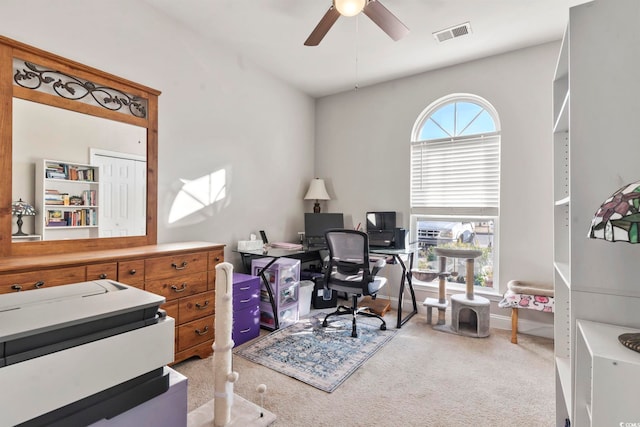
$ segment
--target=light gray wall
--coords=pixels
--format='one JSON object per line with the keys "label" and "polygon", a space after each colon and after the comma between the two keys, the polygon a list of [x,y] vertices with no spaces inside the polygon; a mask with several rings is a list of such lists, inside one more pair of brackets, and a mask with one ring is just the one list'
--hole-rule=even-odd
{"label": "light gray wall", "polygon": [[401,213],[402,225],[409,227],[409,170],[411,130],[420,113],[433,101],[453,93],[473,93],[489,101],[498,112],[502,127],[500,224],[500,289],[504,290],[508,281],[514,279],[552,283],[552,232],[551,83],[559,50],[559,42],[554,42],[393,81],[319,99],[316,105],[316,138],[315,153],[316,175],[326,179],[333,199],[326,203],[330,212],[344,212],[353,224],[364,223],[366,210],[394,210]]}
{"label": "light gray wall", "polygon": [[[159,100],[158,242],[204,240],[227,244],[226,258],[237,262],[237,256],[231,252],[238,239],[246,239],[250,233],[264,228],[272,240],[294,240],[303,226],[303,213],[306,206],[302,199],[313,174],[314,100],[260,70],[238,53],[231,53],[199,37],[142,2],[129,0],[58,0],[54,2],[31,0],[3,0],[0,4],[0,34],[162,91]],[[225,170],[226,198],[171,224],[168,220],[171,207],[184,182],[206,176],[221,169]]]}

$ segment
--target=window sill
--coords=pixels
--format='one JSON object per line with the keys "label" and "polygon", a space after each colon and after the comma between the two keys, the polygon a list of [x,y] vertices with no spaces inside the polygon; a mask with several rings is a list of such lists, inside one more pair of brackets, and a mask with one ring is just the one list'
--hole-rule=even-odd
{"label": "window sill", "polygon": [[[498,301],[503,297],[498,290],[494,288],[478,287],[474,287],[474,294],[483,296],[493,301]],[[427,282],[423,282],[413,278],[412,284],[415,289],[421,290],[438,291],[439,289],[439,285],[437,281]],[[466,286],[463,284],[448,282],[446,284],[446,291],[448,294],[453,293],[460,293],[466,291]]]}

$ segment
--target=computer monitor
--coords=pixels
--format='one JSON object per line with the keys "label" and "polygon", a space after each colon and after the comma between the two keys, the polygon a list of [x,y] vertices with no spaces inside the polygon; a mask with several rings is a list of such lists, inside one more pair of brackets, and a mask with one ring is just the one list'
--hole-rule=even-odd
{"label": "computer monitor", "polygon": [[373,231],[394,230],[396,227],[396,211],[387,211],[383,212],[366,212],[366,229],[368,232]]}
{"label": "computer monitor", "polygon": [[319,246],[326,245],[326,241],[324,235],[327,230],[338,228],[344,228],[344,219],[342,213],[305,213],[305,237],[309,246]]}

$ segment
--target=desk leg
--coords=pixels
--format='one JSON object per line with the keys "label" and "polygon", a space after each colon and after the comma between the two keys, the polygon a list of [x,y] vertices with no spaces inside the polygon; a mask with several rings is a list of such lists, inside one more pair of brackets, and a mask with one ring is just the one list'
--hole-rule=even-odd
{"label": "desk leg", "polygon": [[242,263],[245,273],[250,274],[251,274],[251,264],[252,256],[247,254],[240,254]]}
{"label": "desk leg", "polygon": [[260,269],[258,273],[262,280],[268,293],[270,304],[271,305],[274,319],[274,330],[279,329],[279,321],[277,309],[275,299],[269,282],[264,272],[273,264],[274,264],[277,258],[273,258],[268,264],[263,267],[265,268]]}
{"label": "desk leg", "polygon": [[[410,266],[408,271],[400,255],[394,255],[395,258],[401,266],[402,270],[402,275],[399,292],[398,303],[397,328],[401,328],[411,317],[418,313],[417,304],[414,290],[412,284],[412,275],[411,271],[413,267],[413,253],[409,253],[410,261]],[[413,310],[404,318],[402,318],[402,308],[405,286],[405,282],[407,283],[411,295]]]}

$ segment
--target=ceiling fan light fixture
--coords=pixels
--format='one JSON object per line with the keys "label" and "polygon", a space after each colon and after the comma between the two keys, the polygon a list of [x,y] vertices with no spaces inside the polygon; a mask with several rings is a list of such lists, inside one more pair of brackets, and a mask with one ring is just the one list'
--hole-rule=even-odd
{"label": "ceiling fan light fixture", "polygon": [[390,37],[396,42],[408,34],[409,30],[399,19],[377,0],[332,0],[332,4],[304,43],[305,46],[317,46],[335,23],[342,16],[351,17],[357,15],[362,12]]}
{"label": "ceiling fan light fixture", "polygon": [[360,13],[364,8],[366,4],[367,0],[333,0],[333,4],[336,9],[342,16],[351,17],[356,15]]}

